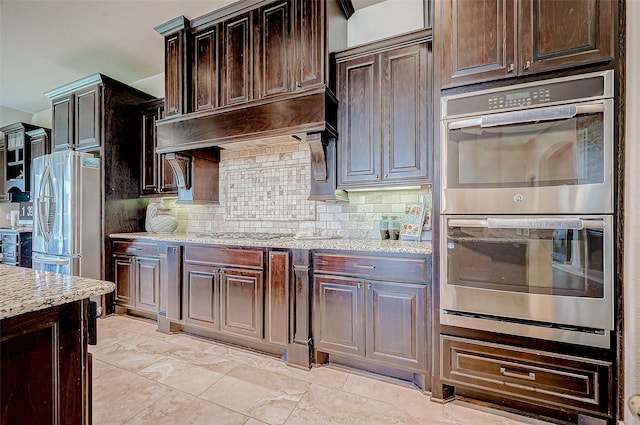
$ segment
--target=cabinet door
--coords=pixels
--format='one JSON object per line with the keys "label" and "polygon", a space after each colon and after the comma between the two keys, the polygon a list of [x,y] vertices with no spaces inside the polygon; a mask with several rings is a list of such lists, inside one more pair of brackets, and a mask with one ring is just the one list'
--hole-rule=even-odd
{"label": "cabinet door", "polygon": [[213,267],[196,265],[187,263],[184,265],[183,288],[183,304],[184,322],[214,329],[219,329],[219,269]]}
{"label": "cabinet door", "polygon": [[265,340],[270,343],[287,346],[289,342],[289,291],[290,279],[289,252],[270,251],[268,259],[268,276],[265,288]]}
{"label": "cabinet door", "polygon": [[245,13],[222,23],[223,32],[224,48],[221,53],[222,55],[222,65],[223,74],[221,92],[221,104],[228,105],[246,102],[252,99],[253,85],[253,74],[252,70],[253,54],[252,30],[253,26],[252,19],[253,14]]}
{"label": "cabinet door", "polygon": [[355,186],[380,181],[380,114],[379,107],[380,103],[379,82],[379,55],[369,55],[364,57],[341,63],[338,69],[338,86],[340,103],[339,114],[340,137],[339,142],[340,179],[338,183],[340,187]]}
{"label": "cabinet door", "polygon": [[160,260],[157,258],[145,258],[144,257],[136,259],[136,273],[137,277],[136,284],[136,309],[145,310],[153,313],[157,313],[159,308],[159,291],[160,269]]}
{"label": "cabinet door", "polygon": [[52,105],[52,121],[53,125],[52,134],[52,151],[58,151],[72,148],[74,143],[74,111],[75,97],[72,95],[53,100]]}
{"label": "cabinet door", "polygon": [[227,268],[222,270],[221,275],[221,332],[259,339],[262,339],[263,331],[263,275],[261,271],[257,271]]}
{"label": "cabinet door", "polygon": [[362,281],[354,278],[333,277],[321,275],[315,275],[314,280],[316,307],[314,332],[315,332],[314,344],[317,349],[329,352],[337,352],[351,355],[364,356],[365,352],[365,342],[364,323],[365,317],[363,297]]}
{"label": "cabinet door", "polygon": [[519,73],[531,73],[612,60],[616,38],[614,33],[615,23],[613,18],[617,2],[608,0],[520,0],[519,16],[520,32],[519,36],[520,54]]}
{"label": "cabinet door", "polygon": [[324,83],[324,65],[323,49],[325,45],[324,34],[324,11],[323,9],[325,2],[316,0],[296,0],[296,15],[294,32],[294,36],[297,41],[296,64],[296,89],[304,89],[310,86]]}
{"label": "cabinet door", "polygon": [[194,36],[193,75],[193,111],[200,111],[218,107],[218,90],[219,70],[217,50],[218,50],[218,35],[217,26]]}
{"label": "cabinet door", "polygon": [[382,76],[381,80],[383,163],[383,181],[408,182],[425,181],[429,175],[428,163],[429,152],[427,124],[432,121],[427,119],[428,94],[430,92],[427,66],[427,43],[418,44],[382,53]]}
{"label": "cabinet door", "polygon": [[426,370],[426,319],[427,285],[378,282],[367,282],[367,316],[366,325],[367,357],[391,365],[418,370]]}
{"label": "cabinet door", "polygon": [[142,149],[141,164],[141,190],[142,194],[152,194],[157,192],[158,188],[157,178],[159,171],[158,165],[159,155],[156,154],[156,139],[155,124],[158,112],[156,108],[143,109],[141,116],[141,145]]}
{"label": "cabinet door", "polygon": [[89,149],[101,146],[101,108],[102,86],[96,85],[76,93],[75,98],[75,145],[76,149]]}
{"label": "cabinet door", "polygon": [[165,100],[166,116],[169,117],[176,115],[180,115],[188,112],[185,99],[189,90],[187,84],[186,67],[183,65],[188,58],[186,42],[186,37],[184,31],[180,31],[165,38]]}
{"label": "cabinet door", "polygon": [[255,80],[257,97],[263,98],[268,96],[287,92],[291,90],[292,68],[292,56],[293,56],[290,31],[291,18],[291,1],[285,0],[257,9],[257,21],[256,47]]}
{"label": "cabinet door", "polygon": [[130,307],[134,307],[135,272],[134,265],[134,261],[133,257],[125,256],[114,256],[114,277],[116,289],[115,290],[115,300],[116,304]]}
{"label": "cabinet door", "polygon": [[442,10],[440,27],[442,44],[442,61],[441,86],[446,87],[487,80],[495,80],[515,75],[515,52],[514,48],[515,30],[514,0],[446,0],[441,3]]}
{"label": "cabinet door", "polygon": [[43,131],[35,135],[30,137],[31,147],[31,164],[33,163],[33,159],[42,155],[49,154],[51,150],[50,141],[50,137],[48,133]]}

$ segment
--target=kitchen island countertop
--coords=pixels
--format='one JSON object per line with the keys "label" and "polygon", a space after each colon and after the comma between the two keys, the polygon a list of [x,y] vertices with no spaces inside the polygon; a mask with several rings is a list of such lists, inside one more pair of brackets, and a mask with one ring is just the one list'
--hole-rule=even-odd
{"label": "kitchen island countertop", "polygon": [[111,238],[148,240],[189,243],[242,246],[319,250],[340,250],[419,254],[432,254],[432,245],[430,241],[419,242],[411,241],[343,238],[332,238],[328,239],[310,238],[302,238],[298,239],[294,237],[271,239],[231,238],[220,238],[201,233],[173,233],[169,234],[139,232],[135,233],[124,233],[110,234]]}
{"label": "kitchen island countertop", "polygon": [[14,266],[0,265],[0,319],[10,318],[22,314],[45,309],[50,307],[64,304],[111,292],[115,289],[115,285],[111,282],[59,274]]}

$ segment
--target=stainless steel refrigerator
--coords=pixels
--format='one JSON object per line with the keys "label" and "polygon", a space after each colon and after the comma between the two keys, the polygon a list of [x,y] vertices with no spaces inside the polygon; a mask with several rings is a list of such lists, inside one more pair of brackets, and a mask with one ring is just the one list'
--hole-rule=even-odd
{"label": "stainless steel refrigerator", "polygon": [[61,151],[35,158],[32,166],[33,178],[32,195],[34,210],[34,220],[32,258],[32,267],[36,269],[96,279],[101,279],[101,246],[102,242],[101,209],[100,159],[90,154],[72,151]]}

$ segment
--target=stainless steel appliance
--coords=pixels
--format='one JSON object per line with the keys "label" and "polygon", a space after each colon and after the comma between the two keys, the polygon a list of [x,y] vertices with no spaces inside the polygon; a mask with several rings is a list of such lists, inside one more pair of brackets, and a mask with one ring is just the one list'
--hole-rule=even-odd
{"label": "stainless steel appliance", "polygon": [[567,216],[448,216],[443,219],[442,257],[443,267],[441,293],[441,323],[491,331],[604,347],[608,346],[613,323],[613,240],[612,217],[607,214],[581,217]]}
{"label": "stainless steel appliance", "polygon": [[34,220],[32,258],[33,268],[59,273],[101,279],[101,246],[102,242],[101,221],[100,160],[90,154],[71,151],[60,151],[34,159],[33,168],[34,184],[32,190],[34,201]]}
{"label": "stainless steel appliance", "polygon": [[450,96],[442,98],[442,132],[443,138],[442,161],[442,214],[516,214],[521,213],[566,214],[613,213],[613,192],[612,188],[614,123],[613,92],[613,70],[548,80]]}
{"label": "stainless steel appliance", "polygon": [[613,111],[613,72],[604,71],[443,97],[442,198],[443,202],[441,250],[441,324],[609,348],[614,327],[613,286],[614,277],[613,158],[614,144]]}

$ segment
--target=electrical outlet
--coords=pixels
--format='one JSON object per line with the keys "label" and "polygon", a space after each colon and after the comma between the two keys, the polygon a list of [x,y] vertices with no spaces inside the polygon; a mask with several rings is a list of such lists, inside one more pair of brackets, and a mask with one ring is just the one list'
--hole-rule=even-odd
{"label": "electrical outlet", "polygon": [[212,222],[211,220],[207,220],[206,223],[206,231],[212,231]]}
{"label": "electrical outlet", "polygon": [[636,419],[640,419],[640,394],[636,394],[631,396],[630,396],[628,400],[628,405],[629,409],[633,415]]}

